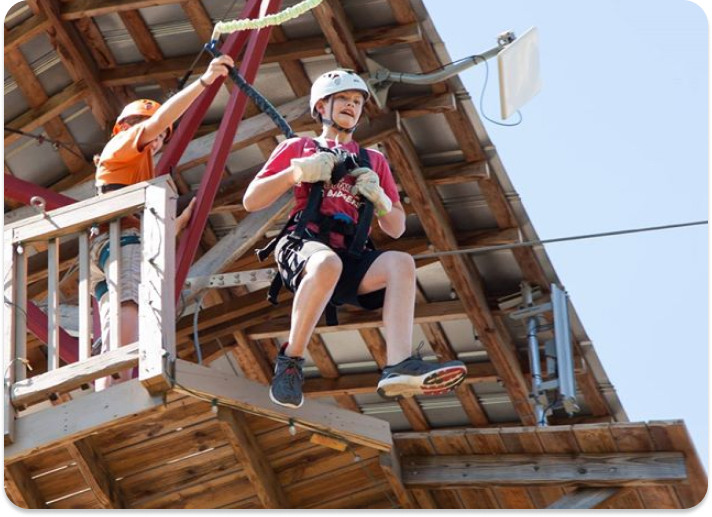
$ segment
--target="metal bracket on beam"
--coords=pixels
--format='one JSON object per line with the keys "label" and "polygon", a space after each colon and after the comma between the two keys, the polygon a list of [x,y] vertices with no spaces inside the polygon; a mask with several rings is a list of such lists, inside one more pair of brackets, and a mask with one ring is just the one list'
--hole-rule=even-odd
{"label": "metal bracket on beam", "polygon": [[[211,275],[208,279],[207,288],[225,288],[259,282],[271,282],[277,274],[277,270],[273,268],[262,269],[240,272]],[[185,283],[185,288],[190,288],[193,283],[205,280],[205,277],[189,277]]]}

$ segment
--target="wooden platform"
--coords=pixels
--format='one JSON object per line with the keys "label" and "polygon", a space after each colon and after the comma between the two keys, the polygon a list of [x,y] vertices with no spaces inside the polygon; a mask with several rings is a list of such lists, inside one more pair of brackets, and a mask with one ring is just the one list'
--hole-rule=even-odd
{"label": "wooden platform", "polygon": [[[18,442],[5,448],[5,492],[19,506],[35,508],[400,508],[546,508],[550,506],[616,508],[687,508],[696,505],[706,493],[707,478],[682,422],[654,422],[646,424],[590,424],[567,426],[436,430],[393,434],[391,451],[387,439],[379,440],[382,430],[374,418],[334,408],[333,427],[315,431],[309,415],[317,403],[308,401],[303,410],[294,410],[297,424],[290,433],[289,413],[277,408],[268,417],[234,409],[239,393],[215,406],[205,394],[186,395],[186,385],[169,393],[165,399],[137,396],[143,389],[136,380],[18,419]],[[352,424],[352,437],[337,436],[345,412],[362,421]],[[249,394],[237,404],[260,411],[258,398],[268,391],[260,384],[257,395]],[[422,479],[429,463],[436,466],[436,478]],[[28,435],[27,425],[36,426],[37,433]],[[75,421],[78,410],[84,414],[81,424]],[[130,396],[136,406],[125,404]],[[362,426],[374,420],[370,430]],[[223,380],[219,375],[207,382]]]}

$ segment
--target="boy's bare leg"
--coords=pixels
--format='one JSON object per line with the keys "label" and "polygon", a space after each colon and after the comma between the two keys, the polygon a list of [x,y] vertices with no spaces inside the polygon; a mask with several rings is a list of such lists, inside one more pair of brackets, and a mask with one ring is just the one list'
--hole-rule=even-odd
{"label": "boy's bare leg", "polygon": [[341,260],[335,252],[324,250],[316,253],[307,260],[301,282],[293,300],[291,324],[288,345],[284,353],[291,357],[302,357],[310,337],[318,321],[330,299],[337,284],[343,268]]}
{"label": "boy's bare leg", "polygon": [[[120,317],[121,323],[121,335],[122,341],[121,346],[125,346],[138,341],[139,311],[138,305],[132,301],[126,301],[121,304],[121,313]],[[119,379],[114,379],[110,376],[95,380],[95,391],[101,391],[112,385],[131,380],[132,374],[132,370],[126,370],[119,373]]]}
{"label": "boy's bare leg", "polygon": [[383,312],[383,318],[387,347],[387,365],[394,365],[411,356],[412,349],[413,318],[415,299],[416,275],[415,265],[411,256],[405,253],[389,251],[380,255],[373,263],[359,286],[358,294],[363,294],[386,288]]}

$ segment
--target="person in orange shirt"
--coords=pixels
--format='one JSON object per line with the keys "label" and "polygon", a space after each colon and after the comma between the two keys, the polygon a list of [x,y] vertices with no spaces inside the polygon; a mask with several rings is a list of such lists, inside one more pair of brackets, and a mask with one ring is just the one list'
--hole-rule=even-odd
{"label": "person in orange shirt", "polygon": [[[221,76],[226,76],[229,68],[235,66],[231,56],[224,55],[213,60],[199,79],[172,97],[162,105],[152,100],[141,99],[127,105],[117,119],[113,129],[113,135],[99,156],[96,173],[96,185],[99,196],[155,177],[153,158],[170,138],[174,122],[183,114],[205,89]],[[120,274],[121,300],[121,347],[138,341],[138,287],[140,280],[141,249],[139,223],[134,220],[128,219],[122,222]],[[109,333],[109,309],[108,290],[104,270],[109,255],[108,232],[103,231],[91,241],[91,282],[93,291],[98,303],[101,321],[102,352],[110,350]],[[195,204],[194,198],[188,206],[176,219],[176,234],[187,225]],[[124,371],[115,381],[110,377],[97,380],[95,388],[99,391],[114,383],[130,379],[132,371]]]}

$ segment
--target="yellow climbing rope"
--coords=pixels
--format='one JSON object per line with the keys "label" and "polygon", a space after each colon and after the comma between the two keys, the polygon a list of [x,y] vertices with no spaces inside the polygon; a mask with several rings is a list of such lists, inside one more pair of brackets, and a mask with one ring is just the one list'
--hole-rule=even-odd
{"label": "yellow climbing rope", "polygon": [[303,0],[303,1],[278,13],[255,19],[242,19],[216,23],[212,36],[212,41],[217,41],[221,34],[225,34],[243,30],[261,29],[266,27],[278,25],[297,17],[318,6],[324,0]]}

